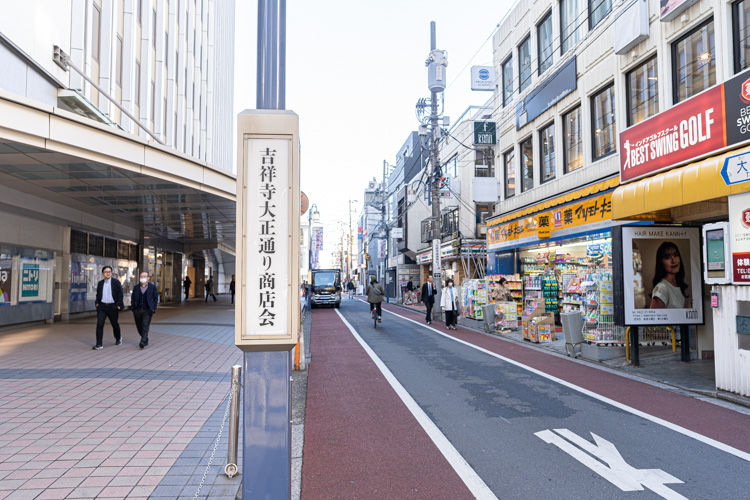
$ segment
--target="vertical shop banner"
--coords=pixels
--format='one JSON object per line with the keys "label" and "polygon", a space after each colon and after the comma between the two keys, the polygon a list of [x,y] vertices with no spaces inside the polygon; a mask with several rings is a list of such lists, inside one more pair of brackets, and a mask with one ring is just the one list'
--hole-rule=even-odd
{"label": "vertical shop banner", "polygon": [[433,239],[432,242],[432,259],[433,277],[440,277],[442,268],[441,257],[441,239]]}
{"label": "vertical shop banner", "polygon": [[625,325],[638,326],[703,324],[703,315],[700,228],[671,226],[627,226],[622,228],[623,281]]}
{"label": "vertical shop banner", "polygon": [[11,299],[12,264],[12,259],[2,259],[0,262],[0,305],[10,305]]}
{"label": "vertical shop banner", "polygon": [[28,264],[24,263],[22,268],[21,283],[21,297],[29,299],[34,299],[39,297],[40,287],[40,270],[38,264]]}
{"label": "vertical shop banner", "polygon": [[313,249],[317,251],[323,251],[323,231],[324,233],[323,227],[313,227]]}
{"label": "vertical shop banner", "polygon": [[385,239],[379,241],[379,258],[381,259],[385,259],[387,255],[387,249],[386,245],[387,243]]}
{"label": "vertical shop banner", "polygon": [[725,148],[747,142],[750,138],[750,71],[745,71],[722,84],[699,94],[619,133],[620,174],[622,182],[634,180],[687,162]]}
{"label": "vertical shop banner", "polygon": [[84,269],[84,265],[80,262],[73,261],[71,264],[70,298],[68,299],[72,302],[85,301],[87,297],[87,278]]}
{"label": "vertical shop banner", "polygon": [[737,195],[729,196],[729,215],[730,237],[730,247],[732,267],[732,280],[734,284],[746,284],[750,283],[750,192]]}

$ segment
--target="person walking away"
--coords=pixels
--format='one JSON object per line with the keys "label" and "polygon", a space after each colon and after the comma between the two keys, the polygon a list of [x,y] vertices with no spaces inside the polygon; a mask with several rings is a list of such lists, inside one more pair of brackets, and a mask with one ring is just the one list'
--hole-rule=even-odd
{"label": "person walking away", "polygon": [[415,291],[414,290],[414,286],[412,278],[410,277],[407,283],[406,287],[406,291],[411,292]]}
{"label": "person walking away", "polygon": [[458,313],[457,302],[458,297],[454,286],[454,282],[452,279],[448,279],[446,283],[447,288],[443,292],[441,299],[441,307],[445,312],[446,328],[450,330],[457,330],[456,326]]}
{"label": "person walking away", "polygon": [[229,290],[231,295],[231,305],[234,306],[234,301],[236,288],[235,279],[235,275],[232,275],[231,281],[229,286]]}
{"label": "person walking away", "polygon": [[353,299],[353,298],[355,287],[352,281],[350,279],[347,284],[348,295],[350,300]]}
{"label": "person walking away", "polygon": [[385,293],[382,285],[377,282],[377,278],[375,276],[371,276],[371,282],[367,289],[366,293],[368,302],[370,306],[371,313],[374,307],[377,310],[378,322],[382,322],[382,303]]}
{"label": "person walking away", "polygon": [[119,312],[124,308],[123,297],[123,289],[120,281],[112,277],[112,266],[104,266],[102,270],[103,279],[98,282],[95,303],[97,314],[96,339],[96,343],[93,347],[94,350],[102,349],[103,343],[103,329],[105,321],[108,317],[112,326],[115,339],[115,345],[122,345],[121,331],[118,320]]}
{"label": "person walking away", "polygon": [[185,295],[185,300],[186,302],[189,298],[190,294],[190,289],[192,282],[189,277],[190,276],[186,276],[183,282],[183,284]]}
{"label": "person walking away", "polygon": [[209,276],[209,280],[205,283],[206,294],[205,302],[207,302],[210,295],[212,297],[215,303],[217,300],[213,290],[214,289],[214,285],[213,278]]}
{"label": "person walking away", "polygon": [[140,273],[140,286],[136,286],[133,291],[131,297],[131,307],[138,332],[141,338],[138,346],[142,349],[150,344],[148,336],[151,320],[158,306],[158,293],[155,285],[149,282],[149,273],[145,271]]}
{"label": "person walking away", "polygon": [[433,282],[433,276],[430,275],[427,282],[423,284],[421,292],[421,301],[425,304],[426,308],[426,323],[431,325],[432,314],[432,310],[435,302],[436,288]]}

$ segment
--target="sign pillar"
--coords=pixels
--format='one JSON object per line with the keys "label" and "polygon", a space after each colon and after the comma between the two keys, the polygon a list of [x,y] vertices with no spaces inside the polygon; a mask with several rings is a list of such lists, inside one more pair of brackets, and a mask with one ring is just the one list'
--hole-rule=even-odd
{"label": "sign pillar", "polygon": [[236,273],[238,280],[235,320],[235,343],[245,354],[243,453],[243,498],[289,498],[291,491],[291,351],[297,343],[300,319],[299,251],[299,213],[300,209],[298,116],[289,110],[247,110],[238,115],[237,223]]}

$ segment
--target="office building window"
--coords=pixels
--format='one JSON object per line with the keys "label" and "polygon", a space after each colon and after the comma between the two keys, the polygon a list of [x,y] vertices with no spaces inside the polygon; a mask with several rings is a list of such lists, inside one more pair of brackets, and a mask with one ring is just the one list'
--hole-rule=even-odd
{"label": "office building window", "polygon": [[561,0],[560,4],[561,42],[561,55],[566,52],[579,41],[578,0]]}
{"label": "office building window", "polygon": [[612,11],[612,0],[588,0],[589,12],[589,30],[593,29],[604,17]]}
{"label": "office building window", "polygon": [[555,159],[554,136],[554,122],[543,128],[539,133],[539,139],[541,163],[541,184],[555,178]]}
{"label": "office building window", "polygon": [[492,217],[493,213],[494,204],[490,203],[475,203],[476,224],[485,224],[488,218]]}
{"label": "office building window", "polygon": [[659,109],[658,94],[658,83],[657,60],[655,56],[626,74],[626,90],[628,111],[627,124],[629,126],[636,124],[658,113]]}
{"label": "office building window", "polygon": [[494,177],[494,151],[491,147],[487,149],[475,150],[475,177]]}
{"label": "office building window", "polygon": [[750,33],[748,28],[750,24],[750,0],[735,1],[732,7],[733,13],[733,30],[734,34],[733,38],[734,50],[734,68],[736,74],[746,69],[750,66]]}
{"label": "office building window", "polygon": [[527,36],[523,42],[518,46],[519,72],[519,92],[522,91],[530,85],[531,81],[531,74],[532,70],[531,63],[531,57],[530,36]]}
{"label": "office building window", "polygon": [[515,152],[513,148],[503,154],[504,170],[505,198],[509,198],[514,196],[516,191],[516,179],[515,156]]}
{"label": "office building window", "polygon": [[714,27],[713,19],[709,19],[680,39],[672,44],[673,94],[675,104],[707,89],[716,83],[716,61]]}
{"label": "office building window", "polygon": [[524,192],[533,188],[533,171],[534,167],[533,162],[533,144],[532,137],[529,138],[520,143],[521,163],[521,192]]}
{"label": "office building window", "polygon": [[100,29],[101,19],[101,10],[95,3],[92,15],[92,44],[91,51],[92,59],[98,63],[100,62],[100,49],[101,33]]}
{"label": "office building window", "polygon": [[593,152],[592,156],[594,160],[598,159],[613,153],[616,151],[616,133],[615,116],[614,85],[612,84],[591,98],[592,116],[592,137]]}
{"label": "office building window", "polygon": [[583,167],[583,162],[582,126],[581,121],[581,107],[580,105],[563,116],[564,152],[564,160],[565,174]]}
{"label": "office building window", "polygon": [[512,60],[512,56],[507,58],[505,62],[502,65],[503,94],[503,106],[505,106],[511,102],[513,94],[513,79]]}
{"label": "office building window", "polygon": [[552,12],[550,11],[542,21],[537,26],[537,33],[538,43],[537,47],[538,51],[538,74],[541,75],[544,71],[552,66],[553,62],[553,47]]}

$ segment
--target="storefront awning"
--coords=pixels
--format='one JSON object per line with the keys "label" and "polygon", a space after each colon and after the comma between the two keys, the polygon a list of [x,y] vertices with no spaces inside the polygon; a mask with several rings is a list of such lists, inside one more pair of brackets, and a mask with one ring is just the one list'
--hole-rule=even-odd
{"label": "storefront awning", "polygon": [[715,156],[678,168],[661,173],[617,188],[612,195],[612,220],[672,220],[670,209],[687,205],[719,199],[731,195],[750,191],[750,181],[728,186],[722,178],[721,171],[725,161],[728,157],[750,152],[750,146],[744,148],[727,152],[721,155]]}
{"label": "storefront awning", "polygon": [[593,184],[578,189],[557,197],[546,200],[520,210],[490,219],[486,222],[488,227],[496,226],[512,220],[524,217],[539,212],[595,194],[599,193],[618,186],[620,183],[618,176]]}

